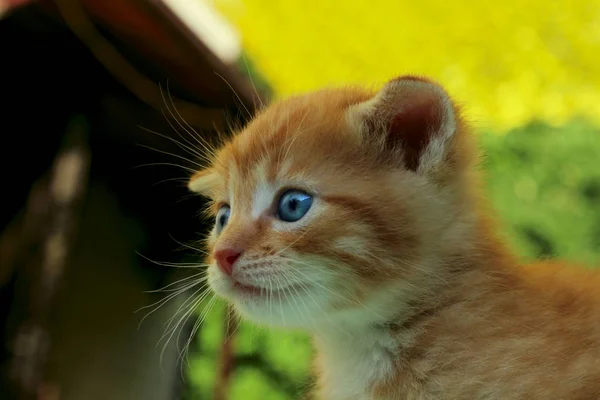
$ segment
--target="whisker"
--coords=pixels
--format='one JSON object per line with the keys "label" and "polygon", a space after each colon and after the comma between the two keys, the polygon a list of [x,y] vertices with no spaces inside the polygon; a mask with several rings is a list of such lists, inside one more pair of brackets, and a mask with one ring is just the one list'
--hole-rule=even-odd
{"label": "whisker", "polygon": [[156,186],[160,185],[164,183],[171,182],[178,182],[184,184],[182,185],[186,185],[189,180],[189,177],[176,177],[172,178],[168,178],[161,180],[157,182],[152,185],[153,187]]}
{"label": "whisker", "polygon": [[145,145],[141,144],[137,144],[137,146],[145,148],[156,152],[159,153],[167,155],[180,159],[196,166],[199,168],[203,168],[203,165],[199,163],[189,159],[188,158],[181,155],[176,154],[162,150],[157,149],[150,146]]}
{"label": "whisker", "polygon": [[[294,143],[300,135],[300,129],[301,129],[304,122],[308,115],[308,111],[307,110],[302,118],[297,128],[296,129],[291,141],[290,142],[286,147],[286,150],[284,155],[282,159],[282,162],[286,160],[292,147]],[[288,125],[288,129],[289,131],[289,127]]]}
{"label": "whisker", "polygon": [[143,258],[149,262],[156,265],[174,268],[185,268],[198,269],[203,267],[207,267],[209,265],[202,263],[180,263],[162,262],[156,261],[149,258],[138,252],[136,252],[137,255]]}
{"label": "whisker", "polygon": [[275,253],[274,256],[278,256],[280,255],[287,250],[293,245],[303,238],[309,231],[312,225],[311,225],[303,231],[301,235],[300,235],[293,241],[286,246]]}
{"label": "whisker", "polygon": [[199,272],[199,273],[186,277],[185,277],[174,282],[170,283],[165,286],[161,288],[152,290],[144,291],[144,293],[151,293],[166,292],[173,291],[181,289],[180,288],[170,289],[167,288],[183,283],[190,280],[205,281],[209,278],[206,276],[199,278],[195,278],[197,277],[204,274],[204,272]]}
{"label": "whisker", "polygon": [[[188,306],[192,304],[198,299],[203,299],[207,297],[211,292],[209,288],[205,287],[200,287],[181,304],[175,312],[164,324],[166,328],[165,332],[170,332],[171,324],[179,314],[185,310]],[[200,291],[201,293],[197,295]]]}
{"label": "whisker", "polygon": [[249,118],[252,118],[253,115],[246,106],[237,92],[229,82],[221,75],[217,72],[215,71],[214,73],[223,80],[223,81],[230,89],[234,94],[237,99]]}
{"label": "whisker", "polygon": [[[177,328],[181,326],[179,333],[176,338],[178,340],[181,332],[187,321],[197,306],[202,300],[201,298],[196,301],[190,304],[187,311],[185,312],[174,327],[163,335],[159,341],[162,340],[170,331],[170,334],[164,344],[161,351],[160,356],[161,364],[164,357],[164,354],[170,342],[174,335],[177,330]],[[176,343],[178,353],[179,351],[179,345],[180,344]],[[177,358],[180,360],[180,357]]]}
{"label": "whisker", "polygon": [[144,306],[133,312],[136,313],[144,309],[155,307],[145,315],[140,321],[138,325],[138,329],[140,328],[145,319],[155,312],[171,300],[182,294],[188,290],[203,282],[201,281],[196,281],[198,282],[193,282],[186,285],[179,290],[172,293],[166,296],[162,299],[150,305]]}
{"label": "whisker", "polygon": [[170,166],[180,168],[185,170],[193,174],[197,172],[197,170],[181,165],[173,163],[161,162],[159,163],[151,163],[143,164],[133,167],[135,169],[143,167],[156,166]]}
{"label": "whisker", "polygon": [[253,77],[252,79],[252,74],[249,67],[247,60],[247,56],[243,54],[242,54],[241,58],[244,63],[247,72],[246,74],[250,80],[251,84],[256,96],[256,98],[259,102],[259,105],[261,109],[265,107],[265,104],[264,104],[255,84]]}
{"label": "whisker", "polygon": [[[294,302],[299,313],[302,319],[306,325],[309,325],[307,320],[305,319],[304,314],[299,306],[298,302],[296,300],[296,296],[293,295],[290,288],[293,288],[296,293],[304,305],[305,310],[310,317],[310,314],[306,305],[295,288],[296,282],[292,282],[289,278],[289,272],[286,271],[281,274],[282,278],[287,282],[287,286],[283,289],[287,291]],[[311,316],[311,321],[313,325],[316,329],[316,324],[313,318]]]}
{"label": "whisker", "polygon": [[150,314],[154,312],[161,306],[173,298],[189,289],[197,284],[195,281],[194,283],[190,283],[179,289],[181,290],[178,291],[170,294],[166,296],[152,304],[143,306],[133,312],[136,313],[145,309],[151,308],[157,305],[159,306],[157,308],[153,310],[145,316],[143,317],[145,318]]}
{"label": "whisker", "polygon": [[170,234],[169,233],[170,238],[178,244],[183,247],[189,249],[204,255],[207,255],[208,253],[206,250],[194,247],[190,245],[184,243],[180,241],[175,238]]}
{"label": "whisker", "polygon": [[[163,339],[167,338],[161,352],[161,363],[165,351],[169,343],[173,337],[179,326],[183,327],[191,314],[210,292],[210,290],[206,290],[200,295],[194,298],[195,294],[200,290],[197,290],[194,294],[187,299],[179,308],[177,312],[167,321],[167,327],[164,333],[158,341],[157,346]],[[183,311],[181,318],[179,318],[178,322],[172,326],[171,325],[177,315],[178,315]],[[179,345],[177,345],[177,349],[179,352]],[[177,339],[179,337],[178,333]]]}
{"label": "whisker", "polygon": [[214,306],[217,297],[213,295],[209,303],[205,309],[196,320],[184,347],[183,352],[184,355],[183,358],[187,364],[188,360],[188,352],[192,341],[196,334],[198,330],[205,320]]}
{"label": "whisker", "polygon": [[279,301],[281,316],[283,320],[284,324],[285,326],[286,324],[285,314],[284,312],[281,297],[281,291],[277,291],[277,293]]}
{"label": "whisker", "polygon": [[270,275],[267,275],[269,287],[269,291],[267,294],[267,300],[269,308],[269,321],[272,321],[272,309],[273,303],[272,305],[273,297],[273,290],[272,279]]}
{"label": "whisker", "polygon": [[[180,196],[179,200],[176,201],[177,205],[178,204],[184,201],[188,200],[192,198],[196,198],[197,196],[197,194],[195,193],[189,193],[189,194],[184,196]],[[186,182],[190,180],[188,179],[186,179]]]}
{"label": "whisker", "polygon": [[180,360],[182,361],[181,365],[189,362],[188,353],[191,343],[193,339],[196,335],[198,330],[202,325],[214,307],[216,303],[217,299],[216,295],[213,295],[208,304],[204,309],[201,314],[199,318],[197,318],[191,331],[189,337],[180,353]]}
{"label": "whisker", "polygon": [[[188,145],[180,142],[174,138],[170,136],[150,129],[142,126],[138,124],[138,128],[139,128],[148,132],[156,135],[162,138],[169,140],[183,150],[187,152],[191,155],[204,159],[205,157],[201,151],[195,148],[191,143]],[[172,129],[174,129],[173,125],[167,120]],[[163,115],[164,117],[164,112]]]}
{"label": "whisker", "polygon": [[[194,149],[194,154],[203,162],[207,164],[211,162],[210,156],[213,156],[213,153],[211,149],[207,148],[204,144],[200,143],[200,148],[196,148],[194,143],[192,143],[184,137],[181,134],[175,125],[171,121],[161,108],[161,113],[171,128],[178,136],[184,140],[187,145]],[[173,115],[167,105],[166,107],[169,112],[177,122],[179,125],[179,122]],[[162,88],[161,90],[161,96],[162,94]]]}
{"label": "whisker", "polygon": [[227,315],[226,313],[227,324],[226,333],[228,330],[230,335],[226,336],[226,340],[232,340],[237,330],[240,326],[240,323],[238,322],[233,330],[230,330],[229,324],[231,323],[231,319],[233,319],[240,320],[234,312],[233,314],[233,310],[231,310],[232,314],[231,313],[232,318],[229,318],[229,313],[230,311],[227,306],[226,309]]}
{"label": "whisker", "polygon": [[[176,117],[170,109],[167,103],[162,89],[159,85],[161,96],[166,107],[169,112],[173,118],[178,124],[188,135],[194,139],[197,144],[201,146],[202,150],[212,157],[216,156],[214,155],[215,149],[190,125],[183,117],[180,113],[175,104],[172,97],[170,91],[169,82],[167,79],[167,94],[169,98],[171,106],[179,118]],[[194,146],[194,144],[189,141],[182,136],[176,129],[174,129],[181,138],[186,141],[189,145]],[[185,128],[181,123],[182,121],[186,126]]]}

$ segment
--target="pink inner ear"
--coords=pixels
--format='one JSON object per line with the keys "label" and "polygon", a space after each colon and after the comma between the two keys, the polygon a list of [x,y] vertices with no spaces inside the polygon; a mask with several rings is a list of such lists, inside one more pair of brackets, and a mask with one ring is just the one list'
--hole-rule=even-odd
{"label": "pink inner ear", "polygon": [[415,96],[411,96],[410,103],[403,104],[399,112],[393,116],[389,124],[388,139],[388,144],[395,147],[401,146],[404,153],[404,160],[408,169],[413,170],[417,169],[421,155],[433,136],[440,131],[442,123],[440,100],[436,93],[430,92],[426,93],[420,93]]}

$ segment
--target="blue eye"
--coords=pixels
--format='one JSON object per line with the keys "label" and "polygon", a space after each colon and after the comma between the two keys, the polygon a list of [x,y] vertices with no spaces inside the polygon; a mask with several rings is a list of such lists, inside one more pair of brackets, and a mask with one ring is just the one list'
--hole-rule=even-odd
{"label": "blue eye", "polygon": [[216,220],[216,228],[217,234],[221,232],[221,231],[226,225],[229,219],[230,213],[230,207],[228,206],[222,206],[217,213]]}
{"label": "blue eye", "polygon": [[299,220],[304,217],[311,207],[313,200],[312,196],[302,191],[296,190],[289,190],[282,195],[279,201],[277,216],[280,220],[287,222],[294,222]]}

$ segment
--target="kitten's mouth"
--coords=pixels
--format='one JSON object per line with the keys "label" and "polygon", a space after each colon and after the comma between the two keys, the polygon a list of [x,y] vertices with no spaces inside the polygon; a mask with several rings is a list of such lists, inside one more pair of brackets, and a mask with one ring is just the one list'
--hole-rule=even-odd
{"label": "kitten's mouth", "polygon": [[294,284],[281,288],[268,288],[255,286],[243,284],[235,280],[233,282],[233,288],[235,292],[244,296],[259,297],[264,297],[276,295],[281,296],[292,291],[297,291],[303,288],[300,285]]}

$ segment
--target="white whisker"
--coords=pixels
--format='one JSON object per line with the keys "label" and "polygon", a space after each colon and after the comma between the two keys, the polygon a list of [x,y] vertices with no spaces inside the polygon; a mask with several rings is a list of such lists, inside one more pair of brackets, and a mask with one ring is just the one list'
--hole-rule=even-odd
{"label": "white whisker", "polygon": [[149,258],[138,252],[136,252],[137,255],[143,258],[149,262],[156,265],[168,267],[173,268],[185,268],[198,269],[203,267],[207,267],[207,264],[201,263],[182,263],[164,262],[156,261]]}
{"label": "white whisker", "polygon": [[141,147],[154,151],[158,153],[167,155],[175,158],[180,159],[199,168],[203,168],[203,165],[188,158],[181,155],[169,152],[164,150],[160,150],[147,145],[139,144],[136,145],[140,147]]}
{"label": "white whisker", "polygon": [[190,245],[183,243],[176,239],[171,235],[169,233],[170,238],[174,241],[181,246],[190,250],[192,250],[202,255],[207,255],[208,253],[206,250],[199,248],[194,247]]}
{"label": "white whisker", "polygon": [[[164,96],[164,92],[159,84],[160,93],[167,110],[171,116],[176,122],[188,135],[194,139],[197,144],[201,147],[199,156],[203,158],[207,161],[211,160],[203,154],[207,154],[214,158],[215,153],[215,149],[212,148],[207,141],[202,138],[202,136],[197,133],[189,123],[187,123],[178,110],[170,93],[169,82],[167,80],[167,92],[171,106],[177,115],[177,117],[172,111]],[[183,137],[179,131],[173,126],[165,114],[165,118],[174,131],[189,145],[193,147],[195,144]],[[182,122],[186,125],[185,127]]]}
{"label": "white whisker", "polygon": [[252,118],[253,115],[242,100],[241,98],[230,83],[221,75],[215,71],[214,73],[220,78],[223,80],[223,81],[230,89],[234,94],[240,104],[247,114],[248,118]]}
{"label": "white whisker", "polygon": [[152,290],[144,291],[144,293],[148,293],[169,292],[176,291],[181,289],[181,285],[172,289],[172,286],[180,285],[185,282],[192,280],[196,282],[203,282],[207,280],[208,276],[197,278],[205,273],[204,272],[200,272],[189,276],[185,277],[173,282],[168,284],[161,288]]}
{"label": "white whisker", "polygon": [[[153,134],[168,140],[172,142],[180,148],[185,151],[189,154],[198,158],[205,159],[205,157],[199,150],[178,141],[174,138],[170,136],[150,129],[142,126],[138,125],[139,128]],[[174,127],[171,125],[172,129]]]}
{"label": "white whisker", "polygon": [[133,168],[139,168],[153,166],[170,166],[180,168],[185,170],[193,174],[197,172],[197,170],[192,168],[173,163],[159,162],[161,163],[152,163],[142,164],[135,167]]}

